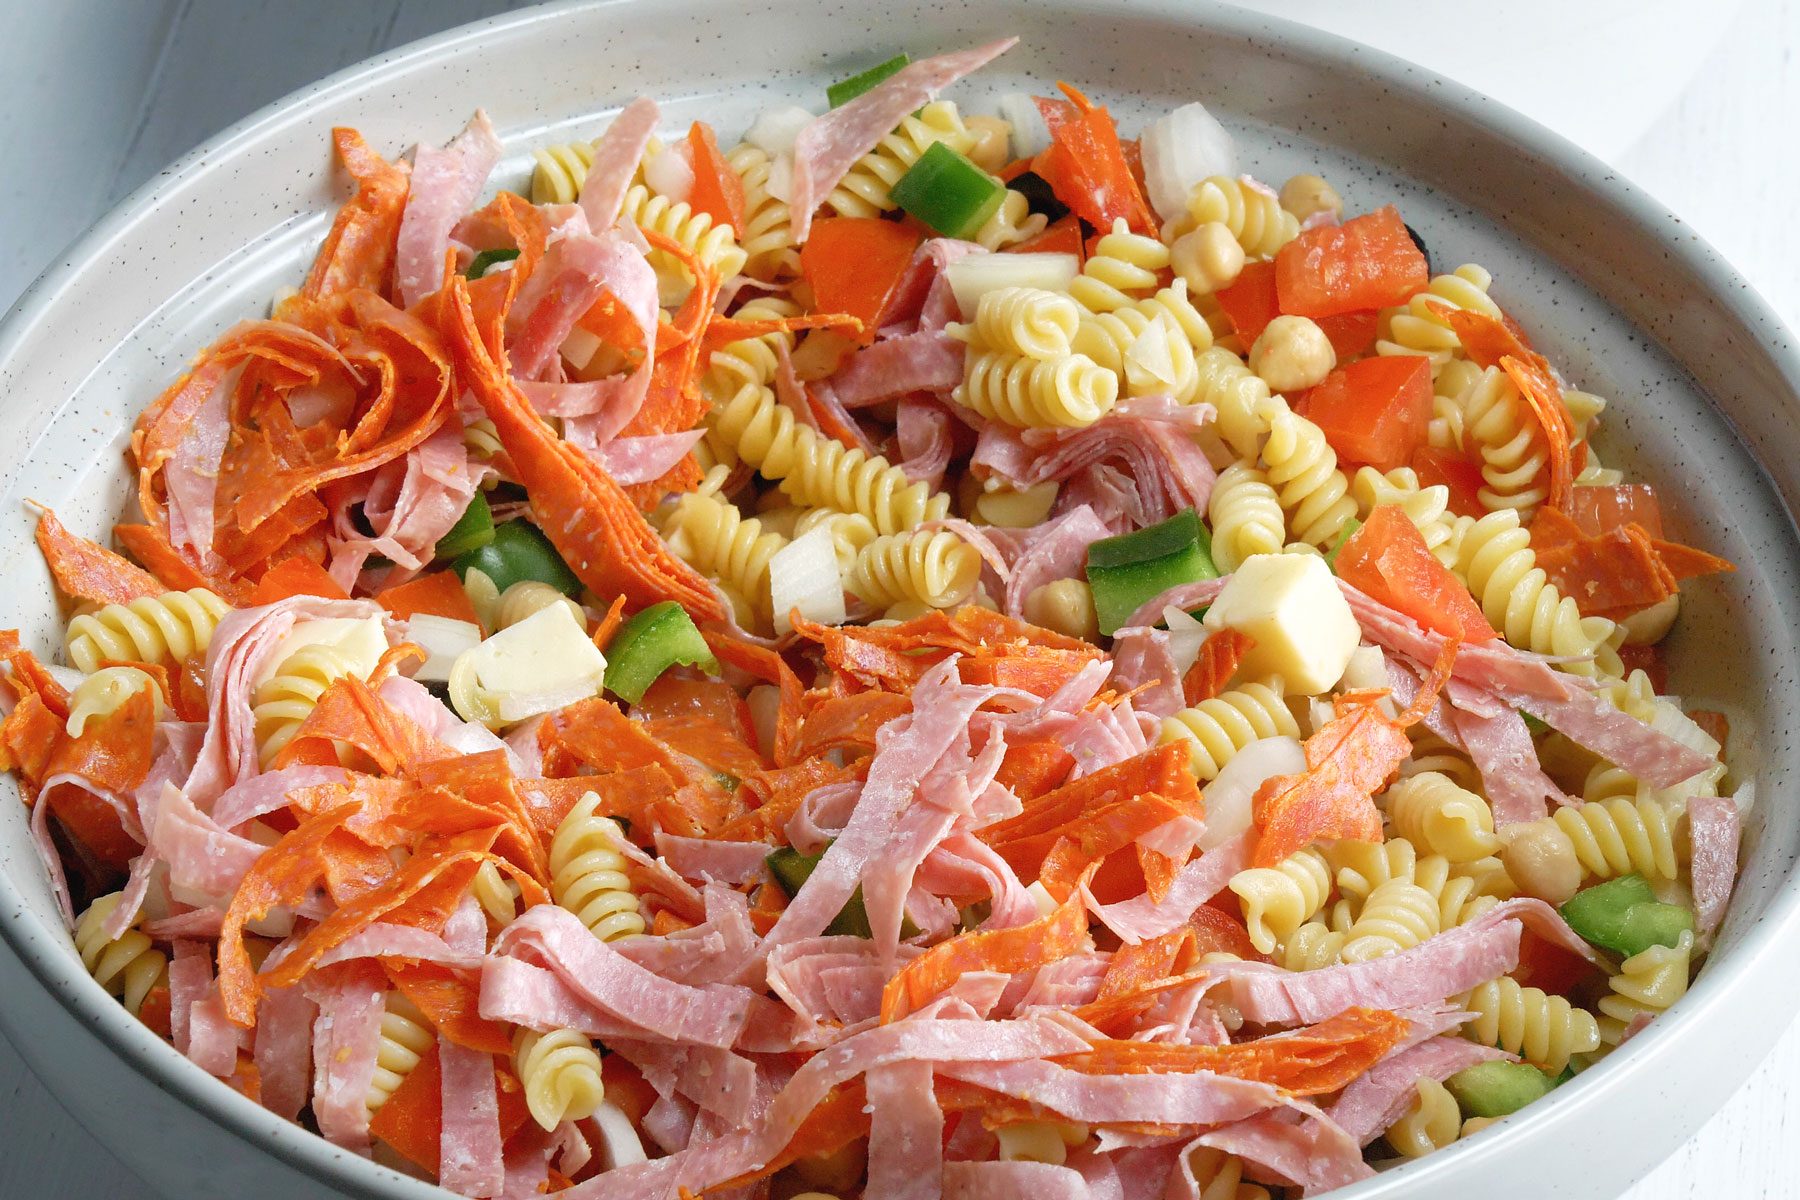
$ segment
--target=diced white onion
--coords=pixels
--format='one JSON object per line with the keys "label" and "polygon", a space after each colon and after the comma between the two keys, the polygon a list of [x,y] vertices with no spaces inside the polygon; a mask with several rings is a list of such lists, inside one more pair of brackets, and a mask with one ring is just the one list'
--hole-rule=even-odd
{"label": "diced white onion", "polygon": [[607,1099],[593,1115],[593,1120],[599,1134],[599,1149],[603,1167],[608,1171],[648,1161],[646,1152],[629,1116],[612,1101]]}
{"label": "diced white onion", "polygon": [[981,296],[987,292],[1006,287],[1031,287],[1060,292],[1065,290],[1081,269],[1078,258],[1074,253],[1037,253],[970,254],[951,263],[944,270],[965,321],[973,319]]}
{"label": "diced white onion", "polygon": [[835,540],[829,525],[822,525],[791,542],[777,553],[770,561],[770,582],[776,632],[785,633],[791,630],[790,611],[796,609],[808,620],[829,625],[841,624],[847,618]]}
{"label": "diced white onion", "polygon": [[771,197],[785,203],[791,199],[793,161],[791,152],[783,152],[772,159],[765,187]]}
{"label": "diced white onion", "polygon": [[1041,881],[1034,882],[1025,889],[1027,893],[1033,901],[1041,915],[1048,916],[1054,913],[1060,907]]}
{"label": "diced white onion", "polygon": [[1301,743],[1293,737],[1275,736],[1251,743],[1228,762],[1217,778],[1203,789],[1206,828],[1197,845],[1203,851],[1213,849],[1247,831],[1252,825],[1252,802],[1258,789],[1271,777],[1302,773],[1308,768]]}
{"label": "diced white onion", "polygon": [[457,656],[477,645],[483,636],[480,627],[470,622],[419,612],[409,619],[407,639],[426,651],[427,658],[412,675],[420,682],[448,682],[450,668]]}
{"label": "diced white onion", "polygon": [[1199,620],[1183,610],[1171,605],[1164,608],[1163,616],[1169,635],[1169,648],[1174,669],[1178,677],[1184,677],[1196,660],[1202,645],[1211,634]]}
{"label": "diced white onion", "polygon": [[684,142],[648,155],[644,161],[644,175],[646,184],[656,193],[675,203],[686,202],[692,194],[695,178],[688,145]]}
{"label": "diced white onion", "polygon": [[1238,172],[1235,142],[1229,132],[1197,101],[1177,108],[1145,129],[1140,142],[1146,184],[1150,201],[1164,221],[1172,221],[1184,213],[1191,186],[1213,175],[1237,176]]}
{"label": "diced white onion", "polygon": [[85,674],[77,669],[56,664],[45,664],[46,671],[57,683],[67,690],[73,691],[87,678]]}
{"label": "diced white onion", "polygon": [[803,108],[791,105],[764,110],[744,135],[744,140],[760,148],[772,157],[790,153],[801,130],[815,119],[814,115]]}
{"label": "diced white onion", "polygon": [[1034,100],[1025,93],[1009,93],[1001,97],[998,103],[999,115],[1012,125],[1012,150],[1015,157],[1026,158],[1034,157],[1050,146],[1049,130]]}
{"label": "diced white onion", "polygon": [[560,347],[560,352],[574,370],[578,372],[586,368],[604,343],[597,335],[577,325],[569,331]]}
{"label": "diced white onion", "polygon": [[1172,319],[1160,313],[1132,342],[1125,356],[1124,364],[1127,381],[1139,395],[1171,385],[1177,381],[1170,339]]}
{"label": "diced white onion", "polygon": [[751,688],[746,697],[746,702],[759,747],[766,754],[773,754],[780,707],[780,689],[773,684],[762,684]]}

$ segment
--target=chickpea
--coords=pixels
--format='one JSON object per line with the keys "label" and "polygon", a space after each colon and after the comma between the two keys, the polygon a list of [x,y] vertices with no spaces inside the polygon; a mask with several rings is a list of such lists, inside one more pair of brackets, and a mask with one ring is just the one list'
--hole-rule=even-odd
{"label": "chickpea", "polygon": [[1098,639],[1098,623],[1091,590],[1086,582],[1072,578],[1054,581],[1036,588],[1026,596],[1024,608],[1025,618],[1033,624],[1069,636],[1091,641]]}
{"label": "chickpea", "polygon": [[1281,207],[1303,222],[1320,212],[1329,211],[1337,218],[1341,218],[1344,206],[1342,199],[1331,184],[1315,174],[1300,174],[1289,179],[1280,190],[1279,201]]}
{"label": "chickpea", "polygon": [[977,167],[991,174],[998,173],[1010,161],[1012,127],[1008,121],[994,116],[978,115],[965,118],[965,126],[977,137],[967,156]]}
{"label": "chickpea", "polygon": [[1055,502],[1060,484],[1052,480],[1020,490],[1001,487],[985,492],[975,501],[975,510],[981,523],[1004,528],[1031,528],[1045,520]]}
{"label": "chickpea", "polygon": [[1502,835],[1501,859],[1509,875],[1522,893],[1559,906],[1579,891],[1584,871],[1568,837],[1553,821],[1546,819],[1513,826]]}
{"label": "chickpea", "polygon": [[1336,365],[1335,352],[1329,339],[1322,329],[1309,318],[1293,315],[1282,315],[1271,320],[1251,348],[1248,365],[1272,390],[1281,393],[1297,392],[1314,386],[1323,381]]}
{"label": "chickpea", "polygon": [[1245,265],[1245,255],[1241,245],[1223,222],[1206,222],[1176,239],[1171,248],[1171,264],[1176,274],[1187,283],[1190,293],[1194,295],[1208,295],[1230,286],[1238,277]]}

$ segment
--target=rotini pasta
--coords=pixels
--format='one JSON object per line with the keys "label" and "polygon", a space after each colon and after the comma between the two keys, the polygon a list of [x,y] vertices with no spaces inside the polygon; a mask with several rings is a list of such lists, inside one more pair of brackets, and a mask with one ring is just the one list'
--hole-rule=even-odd
{"label": "rotini pasta", "polygon": [[1240,458],[1255,458],[1259,453],[1264,436],[1268,435],[1276,418],[1289,410],[1285,399],[1271,392],[1267,385],[1251,371],[1237,354],[1221,346],[1214,346],[1198,356],[1196,363],[1200,384],[1196,399],[1215,407],[1219,430],[1227,446]]}
{"label": "rotini pasta", "polygon": [[1603,617],[1582,617],[1573,598],[1562,596],[1538,564],[1518,511],[1502,508],[1475,521],[1459,538],[1456,571],[1463,577],[1489,620],[1511,645],[1539,653],[1576,659],[1559,665],[1573,673],[1591,675],[1598,672],[1614,677],[1623,670],[1609,641],[1615,634],[1615,624]]}
{"label": "rotini pasta", "polygon": [[1212,549],[1214,561],[1222,572],[1229,573],[1247,558],[1257,554],[1281,552],[1286,532],[1285,518],[1276,493],[1264,474],[1252,461],[1242,460],[1230,465],[1216,478],[1208,504],[1208,514],[1212,530]]}
{"label": "rotini pasta", "polygon": [[1328,546],[1356,516],[1357,503],[1348,496],[1349,484],[1337,466],[1337,457],[1317,424],[1284,408],[1273,416],[1262,455],[1270,483],[1276,488],[1280,504],[1288,519],[1288,529],[1296,539],[1316,547]]}
{"label": "rotini pasta", "polygon": [[549,851],[549,865],[552,873],[551,894],[554,901],[575,914],[595,936],[606,943],[642,934],[646,927],[635,892],[625,871],[626,861],[618,849],[624,836],[615,820],[597,815],[600,798],[590,791],[582,796],[556,829]]}
{"label": "rotini pasta", "polygon": [[694,567],[728,584],[749,602],[754,612],[765,621],[770,617],[769,563],[789,542],[778,533],[766,532],[756,518],[744,518],[736,507],[711,496],[691,492],[680,499],[664,532],[670,548]]}
{"label": "rotini pasta", "polygon": [[1472,439],[1483,461],[1482,475],[1486,485],[1479,492],[1480,501],[1490,510],[1514,509],[1527,522],[1548,494],[1548,450],[1542,434],[1527,411],[1516,387],[1502,369],[1489,366],[1457,401],[1463,415],[1465,444]]}
{"label": "rotini pasta", "polygon": [[1609,994],[1598,1002],[1600,1041],[1607,1046],[1617,1046],[1635,1023],[1666,1011],[1684,996],[1689,985],[1694,936],[1690,930],[1681,934],[1675,946],[1654,945],[1625,960],[1618,971],[1609,978]]}
{"label": "rotini pasta", "polygon": [[1495,1046],[1519,1057],[1553,1075],[1562,1072],[1573,1055],[1591,1052],[1600,1045],[1598,1026],[1592,1014],[1571,1005],[1564,997],[1547,994],[1539,988],[1522,986],[1512,976],[1503,976],[1473,989],[1460,1003],[1475,1015],[1463,1028],[1464,1036],[1481,1044]]}
{"label": "rotini pasta", "polygon": [[155,717],[159,720],[165,708],[161,688],[150,674],[138,668],[126,666],[105,667],[86,677],[69,695],[69,715],[64,727],[70,737],[81,737],[89,720],[110,716],[134,695],[149,688]]}
{"label": "rotini pasta", "polygon": [[1454,567],[1458,539],[1456,535],[1458,518],[1448,512],[1449,490],[1445,484],[1423,486],[1413,468],[1402,467],[1383,473],[1364,465],[1352,476],[1351,487],[1360,518],[1365,520],[1376,507],[1387,505],[1399,507],[1419,532],[1427,547],[1444,565]]}
{"label": "rotini pasta", "polygon": [[1439,932],[1441,919],[1437,898],[1414,882],[1395,879],[1381,884],[1370,893],[1348,934],[1339,954],[1345,962],[1361,962],[1407,950]]}
{"label": "rotini pasta", "polygon": [[1196,1200],[1271,1200],[1267,1189],[1245,1180],[1243,1176],[1243,1164],[1237,1157],[1215,1148],[1201,1147],[1188,1154],[1188,1164],[1199,1189]]}
{"label": "rotini pasta", "polygon": [[1193,344],[1153,298],[1083,320],[1075,342],[1076,349],[1118,377],[1127,396],[1166,394],[1182,404],[1192,403],[1200,384]]}
{"label": "rotini pasta", "polygon": [[1382,319],[1385,335],[1376,342],[1376,353],[1383,355],[1420,355],[1432,360],[1434,373],[1461,351],[1460,337],[1438,310],[1465,310],[1496,318],[1501,317],[1501,311],[1487,293],[1492,282],[1491,274],[1475,264],[1464,264],[1451,273],[1437,276],[1404,306],[1383,312]]}
{"label": "rotini pasta", "polygon": [[134,925],[116,939],[109,940],[102,929],[123,897],[123,892],[113,892],[94,899],[78,918],[74,932],[75,946],[86,970],[109,994],[120,998],[125,1008],[134,1015],[138,1015],[149,992],[165,979],[168,959],[154,944],[150,937]]}
{"label": "rotini pasta", "polygon": [[1282,208],[1275,193],[1248,177],[1212,176],[1194,185],[1187,200],[1185,221],[1179,224],[1181,232],[1211,222],[1221,223],[1229,230],[1250,258],[1271,258],[1300,232],[1298,219]]}
{"label": "rotini pasta", "polygon": [[1342,962],[1342,952],[1348,936],[1345,931],[1331,928],[1325,921],[1314,919],[1302,923],[1281,945],[1281,963],[1287,969],[1293,971],[1318,970]]}
{"label": "rotini pasta", "polygon": [[769,186],[772,163],[767,153],[755,145],[743,142],[727,154],[727,163],[738,176],[744,188],[744,228],[738,240],[746,258],[744,272],[757,279],[772,281],[799,275],[799,255],[792,242],[789,205],[769,192]]}
{"label": "rotini pasta", "polygon": [[338,680],[361,673],[363,666],[353,653],[332,644],[310,644],[297,649],[279,664],[274,674],[254,691],[252,712],[261,763],[266,768],[295,736],[326,690]]}
{"label": "rotini pasta", "polygon": [[952,325],[948,331],[975,346],[1032,359],[1055,360],[1068,356],[1082,316],[1081,309],[1069,296],[1032,287],[1005,287],[984,293],[978,303],[975,321],[970,325]]}
{"label": "rotini pasta", "polygon": [[1427,1077],[1417,1081],[1415,1098],[1404,1115],[1386,1131],[1386,1140],[1395,1151],[1406,1158],[1419,1158],[1434,1150],[1443,1148],[1457,1141],[1462,1136],[1462,1120],[1460,1108],[1448,1089],[1438,1080]]}
{"label": "rotini pasta", "polygon": [[979,582],[983,563],[978,552],[952,532],[942,530],[931,532],[918,531],[878,537],[858,552],[848,580],[848,589],[872,606],[883,608],[909,601],[933,608],[952,608],[970,598]]}
{"label": "rotini pasta", "polygon": [[1101,238],[1084,264],[1082,272],[1069,286],[1069,294],[1090,313],[1100,314],[1131,306],[1140,296],[1133,293],[1152,293],[1160,286],[1159,273],[1169,268],[1169,251],[1159,240],[1130,232],[1123,218],[1115,221],[1112,230]]}
{"label": "rotini pasta", "polygon": [[533,204],[568,204],[578,200],[582,186],[594,160],[595,149],[593,142],[575,141],[537,149],[533,152],[534,166],[530,188],[530,198]]}
{"label": "rotini pasta", "polygon": [[953,102],[942,100],[932,102],[907,117],[853,166],[827,197],[827,205],[840,216],[872,218],[895,207],[889,191],[931,145],[939,142],[964,155],[973,147],[976,137],[967,127]]}
{"label": "rotini pasta", "polygon": [[806,510],[793,510],[799,513],[794,522],[793,537],[802,536],[823,525],[830,529],[841,572],[847,576],[854,566],[859,553],[876,540],[879,535],[869,518],[859,513],[843,513],[826,507]]}
{"label": "rotini pasta", "polygon": [[1066,1160],[1068,1150],[1085,1142],[1089,1133],[1086,1127],[1076,1123],[1050,1120],[1040,1121],[1027,1120],[1009,1123],[994,1130],[999,1147],[997,1156],[1003,1161],[1026,1161],[1062,1165]]}
{"label": "rotini pasta", "polygon": [[1015,190],[1007,187],[1000,205],[975,233],[972,240],[987,250],[996,251],[1025,242],[1043,232],[1049,222],[1044,215],[1030,212],[1027,197]]}
{"label": "rotini pasta", "polygon": [[1395,831],[1429,854],[1442,856],[1452,863],[1466,863],[1490,856],[1500,848],[1494,832],[1494,820],[1487,801],[1438,772],[1424,771],[1399,780],[1386,793],[1386,809]]}
{"label": "rotini pasta", "polygon": [[577,1121],[594,1115],[605,1098],[600,1057],[587,1037],[572,1029],[557,1029],[543,1034],[520,1027],[515,1033],[513,1059],[530,1114],[542,1129],[553,1132],[564,1120]]}
{"label": "rotini pasta", "polygon": [[[715,224],[711,216],[695,212],[686,202],[672,202],[641,184],[635,184],[626,191],[621,217],[642,229],[649,229],[681,245],[703,266],[716,272],[721,279],[729,279],[743,270],[748,257],[738,243],[733,229],[729,225]],[[677,265],[660,251],[651,251],[650,264],[659,268],[659,276],[664,276]]]}
{"label": "rotini pasta", "polygon": [[568,609],[578,625],[585,630],[588,618],[580,605],[552,585],[533,580],[522,580],[512,584],[498,596],[493,618],[493,629],[505,629],[519,623],[548,607],[560,605]]}
{"label": "rotini pasta", "polygon": [[1331,891],[1331,866],[1317,849],[1309,848],[1297,852],[1273,867],[1256,867],[1237,872],[1227,886],[1241,899],[1246,926],[1255,949],[1266,954],[1291,937],[1323,907]]}
{"label": "rotini pasta", "polygon": [[1280,679],[1247,683],[1171,715],[1162,722],[1159,742],[1164,745],[1181,740],[1189,746],[1191,771],[1202,781],[1214,780],[1227,762],[1247,745],[1267,737],[1280,736],[1298,737],[1298,726],[1285,701]]}
{"label": "rotini pasta", "polygon": [[90,675],[106,661],[146,663],[177,667],[192,654],[205,653],[214,629],[232,607],[208,589],[199,588],[142,597],[125,604],[109,604],[92,613],[76,615],[67,626],[66,651],[70,664]]}
{"label": "rotini pasta", "polygon": [[955,391],[955,399],[982,416],[1018,427],[1078,428],[1090,425],[1114,407],[1119,396],[1118,378],[1083,354],[1072,353],[1050,362],[1001,352],[974,352],[966,358],[964,383]]}
{"label": "rotini pasta", "polygon": [[1564,807],[1549,817],[1509,828],[1500,854],[1509,872],[1527,893],[1559,904],[1574,892],[1568,880],[1579,882],[1582,874],[1603,880],[1634,872],[1654,880],[1673,880],[1679,877],[1678,830],[1682,815],[1680,808],[1656,799],[1613,799]]}
{"label": "rotini pasta", "polygon": [[511,923],[517,914],[518,886],[504,877],[492,861],[484,861],[477,871],[470,891],[486,914],[499,929]]}
{"label": "rotini pasta", "polygon": [[371,1113],[380,1109],[436,1042],[436,1035],[422,1012],[402,993],[395,991],[387,994],[379,1027],[379,1044],[376,1069],[365,1097],[365,1103]]}

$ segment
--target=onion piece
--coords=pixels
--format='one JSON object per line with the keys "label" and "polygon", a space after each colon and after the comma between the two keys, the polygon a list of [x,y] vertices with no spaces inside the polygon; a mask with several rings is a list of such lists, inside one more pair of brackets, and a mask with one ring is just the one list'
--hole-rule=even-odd
{"label": "onion piece", "polygon": [[611,1100],[605,1100],[593,1115],[593,1122],[599,1134],[599,1147],[602,1165],[606,1171],[649,1161],[630,1117]]}
{"label": "onion piece", "polygon": [[1201,648],[1210,633],[1199,620],[1180,608],[1171,605],[1164,608],[1163,617],[1169,635],[1168,642],[1171,659],[1178,676],[1184,678],[1197,659]]}
{"label": "onion piece", "polygon": [[1271,777],[1303,773],[1308,767],[1301,742],[1292,737],[1274,736],[1254,742],[1231,758],[1217,777],[1203,789],[1206,816],[1204,832],[1198,843],[1199,850],[1211,850],[1249,830],[1252,824],[1252,802],[1259,788]]}
{"label": "onion piece", "polygon": [[745,141],[760,148],[772,157],[791,153],[799,133],[815,119],[814,115],[801,107],[790,105],[767,109],[760,113],[744,136]]}
{"label": "onion piece", "polygon": [[672,203],[686,202],[691,196],[695,181],[695,176],[686,142],[646,155],[643,166],[645,183],[656,194],[665,197]]}
{"label": "onion piece", "polygon": [[779,201],[786,203],[791,199],[792,187],[793,158],[791,151],[785,151],[771,159],[769,172],[765,184],[765,188],[769,195]]}
{"label": "onion piece", "polygon": [[1179,107],[1146,128],[1140,140],[1146,187],[1152,204],[1165,223],[1183,215],[1193,185],[1213,175],[1234,177],[1238,174],[1236,145],[1230,133],[1197,101]]}
{"label": "onion piece", "polygon": [[1059,292],[1064,291],[1080,271],[1079,259],[1073,253],[1037,253],[971,254],[951,262],[944,270],[965,321],[973,319],[981,296],[987,292],[1006,287],[1030,287]]}
{"label": "onion piece", "polygon": [[413,678],[421,682],[447,682],[451,665],[457,656],[478,644],[483,637],[480,627],[470,622],[424,613],[416,613],[409,619],[407,638],[427,653],[427,658],[413,673]]}
{"label": "onion piece", "polygon": [[795,539],[779,551],[770,561],[770,584],[775,630],[784,634],[791,631],[790,613],[797,609],[805,619],[829,625],[841,624],[847,616],[835,540],[827,523]]}
{"label": "onion piece", "polygon": [[998,100],[999,115],[1012,125],[1012,153],[1019,158],[1031,158],[1049,148],[1051,141],[1049,130],[1034,100],[1026,93],[1008,93]]}

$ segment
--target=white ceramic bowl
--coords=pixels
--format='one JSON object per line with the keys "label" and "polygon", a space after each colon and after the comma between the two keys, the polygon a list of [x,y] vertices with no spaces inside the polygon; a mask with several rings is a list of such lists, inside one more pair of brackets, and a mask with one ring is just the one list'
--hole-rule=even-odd
{"label": "white ceramic bowl", "polygon": [[[1687,999],[1628,1048],[1489,1135],[1344,1192],[1345,1200],[1456,1195],[1463,1200],[1612,1196],[1690,1134],[1747,1074],[1792,1010],[1800,963],[1789,947],[1800,933],[1800,803],[1787,792],[1797,756],[1785,708],[1795,693],[1800,546],[1787,513],[1800,489],[1792,440],[1800,407],[1800,358],[1765,303],[1697,238],[1586,154],[1487,99],[1385,55],[1266,16],[1179,0],[1019,0],[897,8],[774,0],[747,14],[697,0],[613,0],[539,9],[472,26],[343,73],[254,116],[178,163],[91,232],[18,303],[0,336],[0,573],[12,583],[3,623],[21,625],[29,644],[50,649],[60,627],[24,500],[48,501],[76,529],[99,537],[128,500],[120,454],[131,419],[196,350],[235,319],[261,314],[275,289],[298,280],[345,189],[330,167],[328,129],[351,123],[387,152],[451,135],[476,105],[485,105],[513,149],[500,180],[522,180],[530,146],[597,128],[601,114],[644,92],[661,99],[672,129],[702,115],[731,134],[769,100],[821,101],[823,84],[902,48],[921,54],[1017,31],[1024,43],[955,94],[966,102],[1067,77],[1114,107],[1130,129],[1142,114],[1200,96],[1239,133],[1255,173],[1277,181],[1305,166],[1331,177],[1356,209],[1397,201],[1443,267],[1474,259],[1495,270],[1496,294],[1575,381],[1616,400],[1602,448],[1661,486],[1676,535],[1734,558],[1740,573],[1694,586],[1672,646],[1676,685],[1731,714],[1736,770],[1758,788],[1740,892],[1716,954]],[[419,1200],[442,1193],[353,1157],[250,1104],[144,1030],[82,972],[28,843],[22,805],[0,808],[0,1024],[75,1117],[162,1192],[190,1199],[343,1195]]]}

